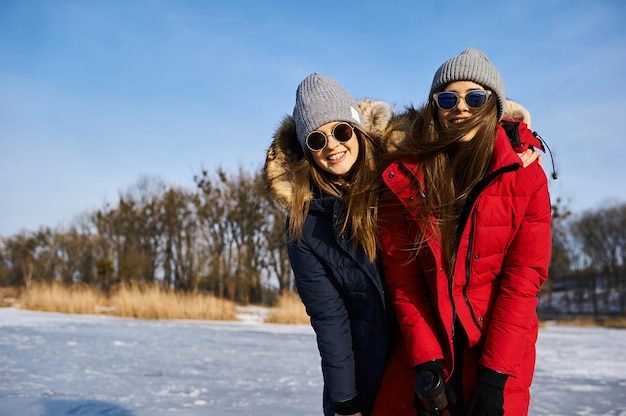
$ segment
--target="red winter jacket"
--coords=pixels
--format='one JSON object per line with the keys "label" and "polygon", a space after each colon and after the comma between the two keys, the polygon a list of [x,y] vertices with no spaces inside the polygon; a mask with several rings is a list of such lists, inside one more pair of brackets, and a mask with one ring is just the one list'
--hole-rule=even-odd
{"label": "red winter jacket", "polygon": [[[533,378],[538,324],[536,309],[540,287],[547,277],[551,251],[551,211],[546,175],[537,162],[524,169],[501,126],[498,132],[490,168],[467,217],[458,249],[453,278],[449,279],[443,266],[441,249],[435,238],[428,239],[428,247],[416,253],[410,249],[420,228],[414,207],[421,203],[420,190],[413,186],[415,177],[419,179],[417,157],[395,161],[382,174],[396,204],[381,203],[379,214],[379,232],[382,249],[381,253],[387,289],[394,303],[403,339],[395,348],[377,400],[377,414],[412,414],[414,366],[436,359],[444,359],[445,371],[449,377],[455,365],[452,352],[453,323],[456,318],[468,334],[470,355],[466,354],[465,367],[476,362],[509,376],[505,389],[505,414],[517,415],[526,414],[529,403],[529,388]],[[542,146],[522,122],[519,127],[520,140],[527,144]],[[475,370],[464,371],[464,390],[466,402],[475,382]]]}

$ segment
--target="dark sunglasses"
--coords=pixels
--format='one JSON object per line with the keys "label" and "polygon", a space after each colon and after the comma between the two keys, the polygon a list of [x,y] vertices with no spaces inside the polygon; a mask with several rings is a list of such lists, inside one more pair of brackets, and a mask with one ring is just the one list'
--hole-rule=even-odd
{"label": "dark sunglasses", "polygon": [[441,92],[433,94],[433,98],[440,109],[449,110],[456,107],[460,98],[464,98],[466,105],[471,108],[479,108],[484,105],[491,95],[491,91],[487,90],[485,91],[472,91],[463,96],[461,96],[453,92]]}
{"label": "dark sunglasses", "polygon": [[[314,131],[309,133],[305,140],[305,144],[311,151],[316,152],[322,151],[326,146],[328,141],[326,135],[319,131]],[[348,141],[352,138],[354,130],[350,124],[341,122],[337,124],[333,127],[331,135],[340,143],[344,143]]]}

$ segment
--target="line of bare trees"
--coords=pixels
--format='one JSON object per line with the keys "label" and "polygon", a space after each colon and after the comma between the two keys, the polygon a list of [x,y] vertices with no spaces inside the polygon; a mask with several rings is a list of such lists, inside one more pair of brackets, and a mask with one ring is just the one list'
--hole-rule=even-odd
{"label": "line of bare trees", "polygon": [[626,313],[626,203],[617,203],[574,216],[557,201],[553,208],[553,246],[549,280],[545,286],[540,310],[547,314],[584,314],[596,316],[601,315]]}
{"label": "line of bare trees", "polygon": [[195,189],[167,187],[154,178],[142,178],[130,189],[119,196],[116,206],[109,205],[80,217],[67,230],[54,230],[44,227],[34,233],[26,231],[2,240],[0,247],[0,285],[29,286],[35,281],[44,282],[59,281],[66,284],[86,284],[106,291],[121,283],[159,283],[165,287],[186,291],[202,291],[243,303],[270,303],[278,293],[294,288],[285,245],[285,215],[271,203],[265,191],[260,174],[251,174],[242,170],[233,175],[219,169],[214,174],[204,171],[194,179]]}
{"label": "line of bare trees", "polygon": [[[121,283],[154,283],[184,291],[203,291],[238,302],[271,304],[278,293],[295,289],[286,250],[284,213],[274,205],[265,191],[260,172],[251,173],[241,169],[234,174],[218,169],[213,173],[204,171],[194,178],[195,186],[191,189],[167,186],[155,178],[143,178],[120,196],[115,206],[106,205],[97,211],[84,214],[66,229],[58,230],[42,227],[37,232],[25,231],[0,240],[0,285],[29,286],[34,282],[61,282],[69,285],[81,283],[107,291]],[[558,199],[553,206],[553,253],[549,281],[544,287],[541,306],[545,310],[597,314],[626,312],[626,202],[573,216]]]}

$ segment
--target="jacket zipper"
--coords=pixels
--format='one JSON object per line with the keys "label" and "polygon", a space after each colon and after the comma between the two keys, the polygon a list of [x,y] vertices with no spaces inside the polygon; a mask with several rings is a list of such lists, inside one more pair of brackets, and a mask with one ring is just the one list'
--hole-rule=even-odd
{"label": "jacket zipper", "polygon": [[[469,286],[471,278],[471,257],[474,244],[475,224],[477,212],[477,207],[473,207],[476,201],[482,192],[495,178],[504,173],[513,171],[519,168],[515,165],[508,165],[497,170],[489,174],[478,183],[474,189],[470,192],[465,211],[461,216],[461,223],[465,223],[463,218],[470,217],[469,221],[470,225],[470,233],[465,267],[466,281],[462,291],[464,300],[470,311],[474,323],[483,335],[483,328],[476,316],[475,312],[467,295],[467,290]],[[459,229],[459,236],[463,235],[463,229]],[[472,210],[467,213],[467,209]],[[454,334],[454,325],[453,332]]]}
{"label": "jacket zipper", "polygon": [[454,344],[455,338],[455,324],[457,317],[457,312],[454,298],[453,294],[454,274],[454,267],[450,273],[449,271],[448,281],[449,297],[451,302],[452,308],[452,321],[451,332],[452,336],[451,338],[452,344]]}
{"label": "jacket zipper", "polygon": [[483,333],[483,329],[479,321],[476,316],[475,312],[467,295],[467,290],[470,284],[471,276],[471,259],[473,250],[474,242],[475,227],[476,217],[476,210],[473,210],[471,216],[469,240],[468,248],[466,256],[465,272],[466,276],[466,282],[463,288],[463,297],[465,302],[469,308],[471,313],[472,318],[475,324],[481,333]]}

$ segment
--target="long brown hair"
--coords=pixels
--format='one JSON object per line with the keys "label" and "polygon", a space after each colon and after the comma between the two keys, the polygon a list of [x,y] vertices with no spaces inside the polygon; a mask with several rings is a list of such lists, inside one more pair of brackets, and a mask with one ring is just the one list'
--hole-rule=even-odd
{"label": "long brown hair", "polygon": [[[434,236],[439,239],[443,251],[444,261],[450,272],[453,267],[463,225],[460,221],[463,210],[468,202],[468,195],[485,175],[489,167],[497,133],[497,100],[493,96],[465,122],[445,129],[440,125],[437,114],[438,108],[432,99],[421,109],[409,108],[408,113],[412,122],[409,127],[407,140],[395,153],[394,158],[404,155],[419,155],[419,169],[424,179],[424,204],[421,213],[417,217],[424,227],[428,227]],[[418,251],[426,242],[422,233],[415,242],[415,247]],[[431,212],[435,218],[432,222]],[[472,139],[463,141],[467,137]]]}
{"label": "long brown hair", "polygon": [[289,238],[299,239],[302,235],[303,224],[308,213],[311,200],[317,196],[331,196],[342,199],[346,206],[346,216],[341,228],[342,233],[349,228],[350,240],[357,246],[362,247],[372,262],[376,257],[377,245],[376,220],[377,216],[378,191],[380,182],[379,167],[377,160],[382,153],[381,138],[373,137],[358,126],[353,125],[356,137],[359,143],[359,153],[356,161],[348,173],[340,177],[329,173],[320,168],[313,160],[310,151],[306,150],[303,157],[293,168],[294,190],[289,219]]}

